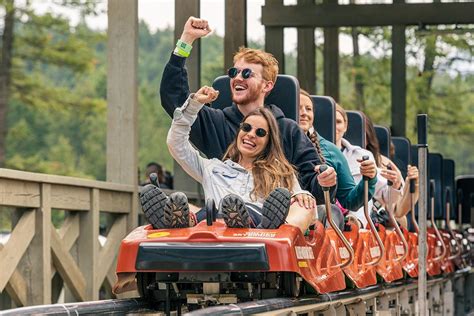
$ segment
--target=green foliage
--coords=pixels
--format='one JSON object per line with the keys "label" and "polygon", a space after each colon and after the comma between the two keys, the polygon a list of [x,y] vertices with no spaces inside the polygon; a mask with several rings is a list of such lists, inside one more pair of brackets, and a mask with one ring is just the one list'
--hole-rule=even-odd
{"label": "green foliage", "polygon": [[[474,134],[474,89],[472,89],[474,78],[472,71],[473,49],[474,39],[472,33],[439,35],[433,34],[422,37],[412,28],[407,30],[407,112],[407,135],[414,144],[416,140],[416,115],[420,113],[429,113],[429,143],[431,152],[439,152],[446,158],[450,158],[456,161],[456,174],[472,174],[474,170],[474,149],[470,146],[462,146],[472,141]],[[341,104],[348,109],[355,109],[354,77],[358,74],[364,83],[365,90],[366,112],[374,122],[381,125],[390,126],[391,84],[391,41],[391,28],[359,28],[360,33],[372,42],[372,49],[361,57],[361,66],[354,68],[352,56],[341,56]],[[455,70],[457,62],[464,62],[464,66],[470,67],[471,72],[463,74]],[[346,34],[351,30],[343,30]]]}

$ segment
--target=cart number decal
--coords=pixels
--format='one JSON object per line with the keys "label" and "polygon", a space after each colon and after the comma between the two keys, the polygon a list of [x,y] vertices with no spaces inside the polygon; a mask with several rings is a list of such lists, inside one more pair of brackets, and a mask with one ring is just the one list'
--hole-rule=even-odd
{"label": "cart number decal", "polygon": [[404,247],[400,245],[396,245],[395,248],[397,255],[403,255],[405,252]]}
{"label": "cart number decal", "polygon": [[372,258],[379,257],[380,255],[380,249],[377,245],[376,247],[371,247],[370,249],[370,253]]}
{"label": "cart number decal", "polygon": [[344,247],[339,247],[339,252],[341,259],[346,259],[350,257],[350,254],[348,250]]}
{"label": "cart number decal", "polygon": [[314,259],[314,255],[313,251],[311,247],[305,247],[297,246],[295,247],[296,255],[297,259]]}

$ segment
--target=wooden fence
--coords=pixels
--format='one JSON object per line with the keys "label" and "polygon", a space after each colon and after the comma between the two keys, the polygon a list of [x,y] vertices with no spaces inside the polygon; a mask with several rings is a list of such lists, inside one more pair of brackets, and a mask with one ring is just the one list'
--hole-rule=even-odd
{"label": "wooden fence", "polygon": [[[56,303],[64,286],[63,294],[65,302],[97,300],[101,289],[109,290],[115,281],[115,265],[117,253],[120,242],[127,233],[137,225],[137,188],[132,186],[60,176],[24,172],[0,168],[0,212],[12,214],[12,229],[7,242],[0,246],[0,292],[4,298],[6,292],[11,300],[10,306],[0,306],[0,309],[11,307]],[[52,212],[64,210],[64,219],[60,227],[56,227],[51,223]],[[99,241],[99,229],[101,218],[107,222],[106,242],[101,245]]]}

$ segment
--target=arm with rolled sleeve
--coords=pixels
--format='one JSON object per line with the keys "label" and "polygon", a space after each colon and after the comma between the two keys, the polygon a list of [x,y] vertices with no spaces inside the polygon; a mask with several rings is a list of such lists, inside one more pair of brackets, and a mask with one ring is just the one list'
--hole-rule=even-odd
{"label": "arm with rolled sleeve", "polygon": [[207,159],[201,157],[198,151],[193,148],[189,140],[190,129],[203,105],[192,99],[192,94],[186,101],[182,107],[178,108],[174,111],[174,116],[171,127],[168,133],[167,140],[167,144],[170,152],[173,157],[187,173],[197,181],[202,183],[204,166]]}

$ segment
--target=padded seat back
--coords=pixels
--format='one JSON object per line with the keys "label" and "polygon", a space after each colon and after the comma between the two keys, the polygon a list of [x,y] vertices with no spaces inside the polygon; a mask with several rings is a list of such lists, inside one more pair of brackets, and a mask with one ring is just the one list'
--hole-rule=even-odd
{"label": "padded seat back", "polygon": [[313,107],[314,117],[313,126],[319,134],[327,140],[331,142],[335,143],[336,137],[336,105],[335,101],[331,97],[325,96],[311,96],[313,103]]}
{"label": "padded seat back", "polygon": [[[298,121],[299,99],[299,82],[295,77],[288,75],[278,75],[274,87],[265,100],[265,104],[273,104],[277,106],[282,110],[286,117]],[[232,101],[230,85],[230,78],[227,76],[220,76],[213,81],[213,88],[219,91],[219,97],[210,105],[214,108],[222,109],[232,105]]]}
{"label": "padded seat back", "polygon": [[[428,158],[429,179],[434,180],[435,186],[434,198],[435,204],[435,210],[434,214],[436,219],[444,219],[444,210],[443,199],[442,197],[444,193],[443,176],[443,158],[441,154],[437,153],[429,153]],[[430,218],[431,210],[431,198],[429,198],[429,203],[428,218]]]}
{"label": "padded seat back", "polygon": [[471,211],[474,206],[474,175],[464,175],[456,177],[456,185],[458,198],[457,199],[461,205],[462,211],[462,223],[468,224],[472,223],[471,215]]}
{"label": "padded seat back", "polygon": [[407,138],[403,137],[391,137],[391,141],[393,142],[395,149],[395,156],[393,160],[402,173],[404,180],[407,175],[407,165],[411,163],[411,150],[410,146],[411,146],[410,142]]}
{"label": "padded seat back", "polygon": [[366,147],[365,134],[365,119],[362,113],[358,111],[346,111],[348,119],[348,126],[344,138],[348,140],[352,145],[356,145],[364,148]]}
{"label": "padded seat back", "polygon": [[378,125],[374,125],[375,130],[377,139],[378,139],[380,151],[381,154],[389,158],[390,158],[390,133],[389,129],[383,126]]}
{"label": "padded seat back", "polygon": [[[456,220],[457,216],[457,210],[455,198],[455,164],[454,160],[450,159],[443,159],[443,182],[444,186],[443,199],[443,207],[448,201],[450,204],[450,219]],[[444,217],[446,217],[446,208],[444,207]]]}

